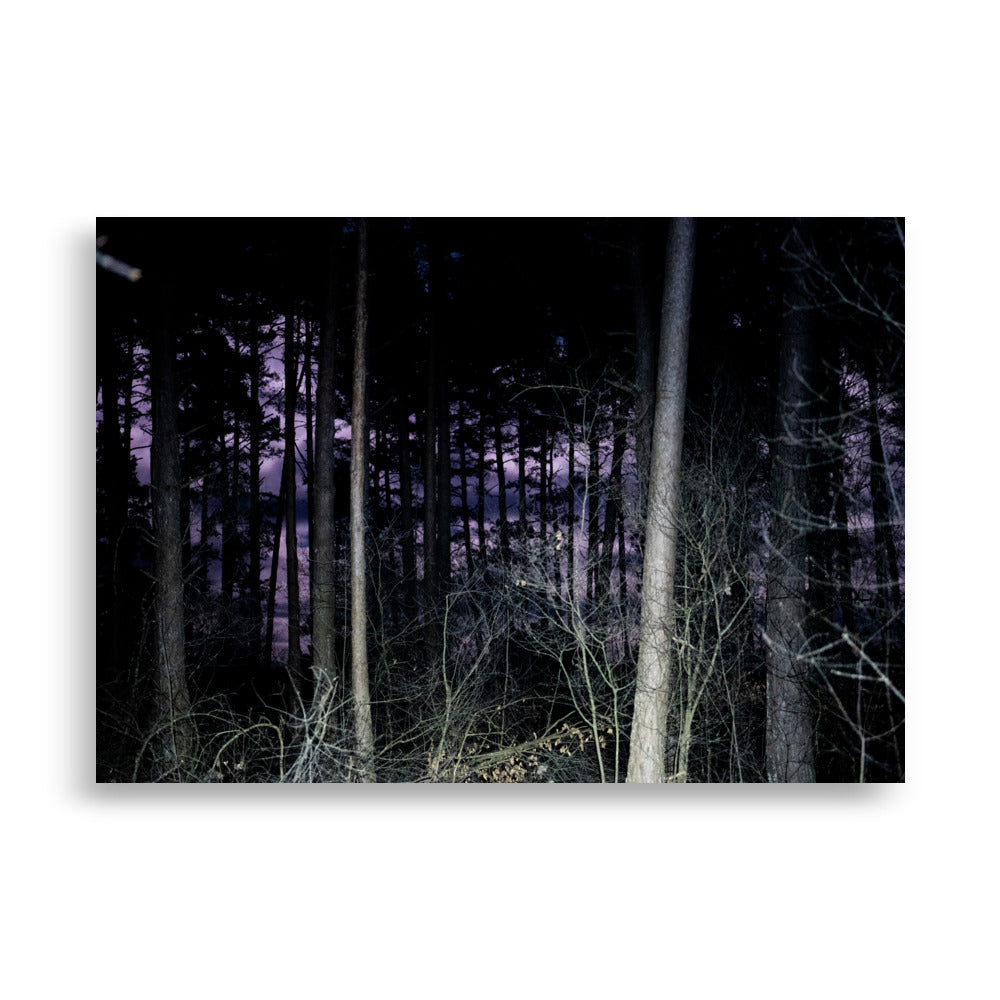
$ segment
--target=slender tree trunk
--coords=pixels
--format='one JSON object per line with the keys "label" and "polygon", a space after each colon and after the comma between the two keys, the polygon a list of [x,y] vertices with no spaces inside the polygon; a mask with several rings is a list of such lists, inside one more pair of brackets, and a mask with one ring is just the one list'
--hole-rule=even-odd
{"label": "slender tree trunk", "polygon": [[438,596],[437,563],[438,550],[437,541],[438,520],[436,506],[436,411],[435,404],[437,396],[436,379],[436,341],[433,323],[428,323],[428,359],[424,432],[423,473],[423,605],[425,640],[425,658],[429,670],[434,670],[437,660],[437,634],[434,616]]}
{"label": "slender tree trunk", "polygon": [[446,378],[439,369],[437,381],[438,397],[438,412],[437,425],[438,437],[437,460],[437,515],[438,519],[437,532],[438,551],[437,556],[437,570],[439,586],[447,589],[451,578],[451,462],[450,409]]}
{"label": "slender tree trunk", "polygon": [[540,434],[538,467],[539,465],[539,537],[544,550],[544,546],[547,530],[546,522],[548,513],[547,502],[548,487],[547,470],[547,430],[542,426]]}
{"label": "slender tree trunk", "polygon": [[[109,663],[100,664],[100,677],[116,677],[126,660],[123,638],[122,592],[122,568],[130,559],[130,553],[124,550],[128,509],[129,454],[126,442],[130,439],[130,423],[126,420],[124,440],[120,426],[118,346],[111,332],[104,329],[102,324],[98,339],[98,361],[100,370],[102,397],[102,439],[104,454],[103,470],[107,501],[107,524],[110,566],[109,637]],[[127,382],[130,391],[131,373]]]}
{"label": "slender tree trunk", "polygon": [[[314,546],[315,518],[315,433],[313,391],[313,327],[308,318],[305,322],[303,349],[303,375],[305,399],[305,427],[306,433],[305,472],[307,507],[307,551],[312,552]],[[310,584],[310,597],[307,614],[308,632],[312,637],[314,628],[314,611],[312,602]]]}
{"label": "slender tree trunk", "polygon": [[501,558],[504,564],[509,564],[510,558],[509,529],[507,517],[506,479],[504,461],[502,420],[500,414],[499,402],[494,398],[494,415],[495,447],[498,487],[498,517]]}
{"label": "slender tree trunk", "polygon": [[272,664],[274,623],[282,525],[285,518],[285,500],[288,477],[285,467],[289,459],[287,451],[283,460],[282,472],[277,503],[273,539],[272,552],[265,617],[265,636],[263,658],[263,664],[269,670]]}
{"label": "slender tree trunk", "polygon": [[[624,447],[624,428],[620,426],[619,407],[616,403],[616,411],[612,419],[612,461],[606,497],[601,559],[602,576],[600,600],[605,601],[610,599],[610,584],[614,558],[614,545],[619,518]],[[619,550],[619,563],[622,559],[623,550]]]}
{"label": "slender tree trunk", "polygon": [[252,640],[254,658],[259,662],[261,653],[261,515],[260,492],[261,436],[259,329],[254,314],[250,332],[250,398],[249,431],[249,594],[251,619],[253,623]]}
{"label": "slender tree trunk", "polygon": [[[241,449],[242,441],[240,423],[241,412],[240,399],[242,392],[242,374],[238,371],[233,374],[233,442],[229,496],[229,540],[233,563],[232,568],[234,588],[238,583],[240,596],[246,593],[242,580],[243,553],[240,548],[239,532],[241,484]],[[241,360],[241,345],[238,333],[234,332],[234,353],[237,360]]]}
{"label": "slender tree trunk", "polygon": [[328,700],[336,685],[337,673],[335,649],[335,560],[334,556],[335,512],[335,440],[336,278],[336,260],[339,232],[335,229],[330,236],[325,309],[319,335],[313,492],[314,529],[310,537],[310,602],[312,610],[313,689],[313,705],[319,719],[330,708]]}
{"label": "slender tree trunk", "polygon": [[[766,757],[768,779],[772,782],[815,782],[814,721],[809,689],[809,661],[803,658],[807,640],[807,607],[806,592],[808,541],[811,519],[807,473],[809,419],[814,396],[814,343],[802,273],[790,272],[785,317],[780,341],[776,435],[772,453],[772,509],[766,598],[767,688]],[[789,239],[799,240],[794,226]]]}
{"label": "slender tree trunk", "polygon": [[657,378],[642,591],[642,600],[636,689],[627,780],[631,782],[653,783],[665,781],[665,753],[667,716],[672,667],[675,612],[673,596],[677,540],[677,520],[680,508],[681,458],[686,390],[689,328],[695,245],[695,221],[687,217],[671,221],[666,258],[666,275],[661,323],[661,340]]}
{"label": "slender tree trunk", "polygon": [[359,222],[359,237],[352,402],[350,489],[352,660],[352,684],[355,726],[355,741],[362,781],[375,781],[374,744],[368,669],[365,537],[365,500],[367,425],[367,267],[368,239],[367,220],[362,218]]}
{"label": "slender tree trunk", "polygon": [[629,255],[634,314],[636,326],[636,396],[633,420],[639,500],[638,523],[642,526],[648,489],[653,427],[656,369],[656,347],[642,256],[640,225],[637,221],[632,227],[629,240]]}
{"label": "slender tree trunk", "polygon": [[297,376],[295,317],[291,311],[286,315],[284,353],[285,397],[284,419],[285,475],[285,519],[288,619],[288,636],[287,669],[296,699],[301,705],[302,693],[297,528],[296,398]]}
{"label": "slender tree trunk", "polygon": [[587,532],[588,536],[587,573],[587,600],[592,603],[597,600],[599,591],[600,537],[599,501],[598,490],[600,463],[600,443],[596,420],[591,425],[589,448],[589,462],[587,494],[588,512]]}
{"label": "slender tree trunk", "polygon": [[888,472],[882,439],[878,404],[879,386],[874,358],[868,352],[864,364],[866,380],[868,384],[869,477],[876,548],[876,576],[880,598],[889,616],[897,614],[902,604],[899,582],[898,556],[891,525],[892,519]]}
{"label": "slender tree trunk", "polygon": [[459,430],[456,440],[459,456],[461,499],[461,516],[463,527],[463,535],[466,557],[467,574],[471,577],[474,566],[471,526],[471,512],[468,500],[468,465],[465,436],[465,402],[464,397],[460,397],[459,410]]}
{"label": "slender tree trunk", "polygon": [[477,474],[477,499],[476,508],[478,551],[480,563],[485,567],[486,559],[485,497],[486,481],[486,421],[485,417],[486,409],[485,397],[481,397],[478,425]]}
{"label": "slender tree trunk", "polygon": [[401,551],[407,619],[411,618],[416,608],[416,557],[414,537],[413,506],[413,494],[410,446],[410,423],[403,396],[398,397],[398,431],[400,459],[400,490],[402,537]]}
{"label": "slender tree trunk", "polygon": [[[221,547],[221,585],[223,602],[227,606],[231,606],[234,594],[236,558],[236,538],[235,507],[237,494],[230,492],[231,479],[230,458],[227,447],[224,422],[219,437],[219,490]],[[232,458],[232,467],[234,471],[238,466],[238,458],[234,447]]]}
{"label": "slender tree trunk", "polygon": [[182,532],[180,456],[177,418],[178,398],[175,377],[175,345],[171,314],[172,286],[166,278],[161,288],[160,315],[153,331],[150,364],[153,426],[151,468],[155,546],[156,601],[156,664],[154,698],[155,720],[155,742],[162,760],[168,770],[184,766],[194,748],[194,733],[190,717],[190,703],[186,674],[182,561],[183,545]]}
{"label": "slender tree trunk", "polygon": [[575,532],[576,518],[576,491],[575,454],[575,429],[571,426],[569,430],[568,485],[567,520],[568,546],[567,561],[568,591],[570,604],[575,607],[577,590],[576,583],[576,536]]}
{"label": "slender tree trunk", "polygon": [[[198,570],[195,582],[198,593],[204,597],[208,594],[209,588],[210,539],[211,533],[210,512],[214,474],[208,466],[206,461],[206,470],[203,476],[200,503],[200,520],[197,565]],[[185,537],[190,538],[190,530],[185,531]]]}
{"label": "slender tree trunk", "polygon": [[527,535],[527,489],[525,427],[525,421],[523,407],[518,406],[517,413],[518,443],[518,482],[517,486],[518,496],[518,506],[519,536],[523,545]]}
{"label": "slender tree trunk", "polygon": [[561,553],[564,541],[559,528],[558,501],[556,488],[555,459],[558,437],[557,433],[554,429],[548,453],[548,473],[547,477],[548,491],[547,510],[550,514],[552,531],[556,540],[554,556],[554,577],[556,595],[562,595],[562,560]]}

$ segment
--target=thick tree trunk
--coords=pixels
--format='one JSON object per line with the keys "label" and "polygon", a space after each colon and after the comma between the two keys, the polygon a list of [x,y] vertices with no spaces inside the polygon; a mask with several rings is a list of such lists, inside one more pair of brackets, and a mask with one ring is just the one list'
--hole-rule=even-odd
{"label": "thick tree trunk", "polygon": [[365,537],[365,504],[367,425],[367,263],[368,243],[367,220],[361,219],[359,223],[359,237],[352,402],[350,490],[352,655],[352,686],[354,709],[356,750],[362,781],[375,781],[374,744],[368,669]]}
{"label": "thick tree trunk", "polygon": [[193,750],[194,733],[190,717],[190,702],[186,676],[182,555],[181,479],[177,415],[178,401],[174,370],[175,351],[170,308],[173,292],[167,280],[163,283],[159,318],[153,332],[150,365],[153,425],[151,468],[155,546],[156,604],[156,661],[154,701],[156,731],[154,741],[162,761],[168,770],[183,767]]}
{"label": "thick tree trunk", "polygon": [[689,328],[695,245],[695,221],[689,218],[672,220],[668,239],[664,293],[646,527],[637,680],[627,777],[630,782],[653,783],[665,781],[666,726],[673,659],[674,605],[674,582],[680,493],[681,459],[686,393]]}
{"label": "thick tree trunk", "polygon": [[[767,689],[766,762],[770,782],[815,782],[814,720],[809,688],[809,662],[805,657],[808,609],[806,595],[808,540],[811,524],[808,479],[808,440],[815,379],[814,343],[802,273],[792,270],[779,349],[776,434],[772,454],[772,506],[766,599]],[[799,239],[794,229],[789,239]]]}
{"label": "thick tree trunk", "polygon": [[336,277],[337,232],[331,235],[325,309],[319,335],[313,492],[314,529],[310,539],[310,593],[313,623],[312,638],[314,688],[313,705],[320,715],[329,708],[328,699],[335,688],[337,673],[335,653],[335,580],[334,535],[335,484],[334,473],[335,439]]}

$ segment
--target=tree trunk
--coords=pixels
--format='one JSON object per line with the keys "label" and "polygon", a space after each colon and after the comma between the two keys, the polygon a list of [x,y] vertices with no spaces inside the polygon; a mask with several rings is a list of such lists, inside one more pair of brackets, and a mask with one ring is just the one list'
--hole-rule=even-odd
{"label": "tree trunk", "polygon": [[171,313],[172,287],[166,278],[161,288],[160,314],[152,335],[150,367],[153,425],[151,465],[155,546],[156,606],[156,661],[154,703],[156,732],[154,742],[168,771],[185,766],[193,750],[194,733],[190,717],[190,702],[186,676],[182,558],[181,478],[177,416],[178,402],[174,370],[175,352]]}
{"label": "tree trunk", "polygon": [[435,499],[436,481],[436,345],[433,324],[428,324],[428,359],[426,389],[426,403],[424,429],[423,476],[423,606],[425,641],[425,659],[429,670],[435,669],[437,658],[437,643],[434,616],[438,593],[437,576],[437,534],[438,522]]}
{"label": "tree trunk", "polygon": [[412,476],[410,462],[410,422],[403,396],[398,396],[398,426],[397,430],[399,442],[401,521],[402,531],[402,566],[404,586],[405,611],[407,618],[412,618],[416,607],[416,556],[414,540]]}
{"label": "tree trunk", "polygon": [[261,653],[261,527],[260,482],[261,446],[260,360],[259,351],[260,332],[254,315],[251,325],[250,334],[249,472],[249,594],[252,629],[252,646],[255,659],[259,664]]}
{"label": "tree trunk", "polygon": [[284,465],[285,485],[285,527],[288,611],[288,636],[287,669],[294,693],[300,705],[302,697],[299,583],[298,579],[296,455],[296,397],[297,379],[295,319],[290,311],[285,321],[284,366],[285,384],[284,433],[285,461]]}
{"label": "tree trunk", "polygon": [[[802,271],[790,271],[779,355],[776,432],[772,455],[772,504],[766,602],[767,687],[766,764],[770,782],[814,782],[814,717],[809,691],[809,661],[803,658],[807,639],[806,581],[810,511],[807,471],[809,416],[813,400],[814,344]],[[799,241],[801,234],[794,225],[789,239]]]}
{"label": "tree trunk", "polygon": [[671,221],[666,256],[666,275],[661,322],[661,340],[658,365],[646,527],[637,680],[627,777],[629,782],[654,783],[665,781],[666,726],[672,665],[675,612],[673,596],[677,539],[677,520],[680,508],[681,459],[686,391],[689,326],[695,245],[695,221],[687,217]]}
{"label": "tree trunk", "polygon": [[478,424],[477,472],[477,498],[476,507],[478,550],[479,562],[484,567],[486,563],[485,495],[486,465],[486,403],[484,394],[480,399],[480,410]]}
{"label": "tree trunk", "polygon": [[494,396],[493,403],[495,439],[495,447],[498,487],[498,518],[501,559],[505,565],[509,564],[510,558],[509,531],[507,516],[506,482],[503,447],[503,430],[499,402]]}
{"label": "tree trunk", "polygon": [[236,534],[235,511],[238,494],[231,490],[232,478],[238,469],[238,456],[235,433],[231,468],[226,439],[224,417],[223,413],[219,439],[219,492],[221,547],[221,586],[224,605],[228,607],[232,604],[234,594],[237,538]]}
{"label": "tree trunk", "polygon": [[313,705],[319,717],[329,708],[328,700],[336,685],[335,628],[335,562],[334,558],[335,508],[335,490],[334,467],[335,449],[336,257],[339,232],[333,230],[330,241],[325,309],[319,335],[317,387],[316,392],[316,419],[313,490],[314,533],[310,537],[310,600],[313,621],[312,638],[314,688]]}
{"label": "tree trunk", "polygon": [[865,377],[868,385],[869,479],[876,550],[876,574],[880,602],[884,605],[887,621],[895,618],[902,604],[898,567],[899,561],[892,529],[892,512],[890,506],[889,476],[882,439],[878,406],[879,386],[874,356],[868,351],[864,364]]}
{"label": "tree trunk", "polygon": [[[112,333],[101,324],[98,337],[98,364],[101,381],[102,403],[103,485],[106,491],[107,528],[110,566],[109,583],[110,587],[108,637],[109,662],[99,664],[100,677],[116,677],[126,663],[127,653],[123,639],[122,587],[123,567],[129,564],[132,554],[127,550],[126,531],[128,507],[130,423],[126,420],[123,438],[119,412],[119,381],[118,346]],[[131,368],[126,382],[130,394]]]}
{"label": "tree trunk", "polygon": [[639,501],[638,522],[642,526],[648,487],[653,426],[656,368],[656,344],[654,336],[642,256],[641,234],[636,221],[630,233],[629,255],[634,314],[636,326],[636,394],[633,421]]}
{"label": "tree trunk", "polygon": [[544,545],[547,532],[547,521],[548,511],[547,500],[548,488],[547,457],[548,451],[547,432],[543,425],[540,431],[538,458],[539,476],[539,536],[542,551],[544,551]]}
{"label": "tree trunk", "polygon": [[[303,376],[305,399],[305,419],[306,445],[304,458],[307,508],[307,551],[312,552],[314,545],[315,519],[315,492],[314,488],[315,468],[315,434],[313,388],[313,327],[308,318],[305,322],[303,346]],[[313,613],[314,609],[310,598],[307,615],[308,634],[312,637],[314,628]]]}
{"label": "tree trunk", "polygon": [[[601,558],[601,590],[599,601],[610,601],[610,588],[613,565],[614,545],[619,519],[625,435],[619,412],[620,407],[617,402],[611,425],[613,438],[612,451],[612,461],[606,496]],[[619,550],[619,565],[623,559],[624,551]]]}
{"label": "tree trunk", "polygon": [[374,744],[368,672],[365,537],[365,499],[367,427],[366,397],[367,367],[366,349],[367,331],[367,220],[362,218],[359,222],[359,236],[352,405],[350,490],[351,575],[352,653],[352,685],[354,708],[356,750],[362,781],[375,781]]}
{"label": "tree trunk", "polygon": [[525,542],[527,537],[527,487],[525,431],[524,409],[519,405],[517,410],[518,456],[518,507],[519,535],[522,546]]}
{"label": "tree trunk", "polygon": [[276,510],[271,561],[265,618],[265,635],[263,661],[265,668],[270,669],[272,663],[274,622],[282,524],[285,517],[285,505],[286,487],[288,478],[285,465],[290,457],[286,454],[284,458]]}
{"label": "tree trunk", "polygon": [[[239,584],[238,593],[242,596],[244,592],[242,578],[243,555],[240,543],[239,534],[241,483],[241,450],[242,440],[240,430],[240,398],[242,394],[242,373],[238,370],[233,373],[233,437],[228,527],[229,531],[229,550],[231,554],[233,582],[234,587]],[[233,338],[235,358],[237,362],[237,369],[241,369],[241,345],[238,333],[234,331]]]}
{"label": "tree trunk", "polygon": [[567,523],[568,544],[567,561],[568,595],[571,606],[575,608],[577,591],[576,580],[576,535],[575,530],[576,516],[575,429],[571,424],[569,431]]}
{"label": "tree trunk", "polygon": [[595,419],[591,424],[588,446],[589,455],[588,478],[586,491],[588,510],[587,541],[588,550],[586,563],[587,571],[587,599],[591,604],[597,600],[599,589],[600,542],[599,495],[598,489],[600,466],[600,437]]}
{"label": "tree trunk", "polygon": [[474,568],[474,561],[472,545],[471,518],[471,511],[468,499],[468,463],[465,436],[465,402],[464,397],[460,397],[459,408],[459,430],[456,441],[459,452],[459,462],[461,499],[460,504],[463,529],[463,539],[465,548],[467,572],[470,579]]}
{"label": "tree trunk", "polygon": [[438,436],[437,459],[437,542],[438,546],[437,561],[437,571],[439,586],[446,589],[451,580],[451,463],[450,410],[446,378],[439,369],[437,380],[437,404],[438,408],[437,427]]}

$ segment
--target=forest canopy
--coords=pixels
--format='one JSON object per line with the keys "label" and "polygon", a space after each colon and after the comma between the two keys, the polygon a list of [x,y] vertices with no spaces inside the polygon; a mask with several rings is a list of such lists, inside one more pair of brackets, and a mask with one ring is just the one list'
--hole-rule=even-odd
{"label": "forest canopy", "polygon": [[903,219],[173,219],[97,218],[97,781],[108,782],[899,782],[905,779],[904,226]]}

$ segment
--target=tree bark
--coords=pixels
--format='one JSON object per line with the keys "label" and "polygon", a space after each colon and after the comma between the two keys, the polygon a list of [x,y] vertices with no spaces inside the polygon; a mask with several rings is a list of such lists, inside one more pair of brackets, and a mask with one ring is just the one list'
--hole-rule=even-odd
{"label": "tree bark", "polygon": [[334,473],[335,441],[336,275],[336,255],[339,235],[335,229],[330,238],[325,309],[319,335],[313,492],[314,533],[311,537],[310,554],[310,600],[313,620],[312,639],[314,688],[313,707],[321,714],[328,708],[328,700],[336,685],[335,630],[335,580],[334,535],[335,484]]}
{"label": "tree bark", "polygon": [[260,364],[259,347],[260,331],[254,314],[249,335],[250,349],[249,474],[249,590],[250,612],[253,624],[252,641],[254,659],[259,662],[261,654],[261,520],[260,487],[261,443]]}
{"label": "tree bark", "polygon": [[425,639],[425,658],[428,670],[434,670],[437,659],[437,635],[434,616],[438,593],[437,572],[437,537],[438,521],[436,507],[436,366],[436,344],[434,326],[428,322],[428,353],[422,472],[423,482],[423,608]]}
{"label": "tree bark", "polygon": [[285,467],[289,457],[286,453],[283,463],[277,503],[273,537],[272,551],[265,617],[265,634],[263,654],[263,665],[269,670],[272,663],[274,622],[282,524],[285,517],[285,502],[287,478]]}
{"label": "tree bark", "polygon": [[589,458],[587,487],[586,491],[588,510],[587,543],[587,600],[593,604],[598,598],[600,573],[600,511],[598,486],[600,469],[600,436],[595,419],[590,426],[588,446]]}
{"label": "tree bark", "polygon": [[655,783],[665,781],[665,753],[667,716],[673,659],[674,605],[674,583],[680,494],[681,460],[685,408],[690,315],[695,245],[695,221],[689,217],[671,221],[666,256],[666,276],[661,321],[661,340],[657,376],[644,557],[637,680],[627,777],[628,782]]}
{"label": "tree bark", "polygon": [[171,313],[172,287],[168,278],[161,285],[160,315],[153,331],[150,364],[153,427],[151,465],[155,546],[156,604],[156,662],[154,695],[155,741],[162,761],[169,771],[184,766],[193,750],[194,732],[190,717],[190,701],[186,677],[182,556],[181,478],[177,414],[178,398],[175,377],[175,345]]}
{"label": "tree bark", "polygon": [[437,424],[438,441],[437,454],[437,542],[438,546],[437,559],[437,571],[439,587],[446,589],[451,581],[451,436],[450,408],[448,396],[447,380],[439,369],[437,377],[437,405],[438,409]]}
{"label": "tree bark", "polygon": [[367,614],[365,548],[365,503],[367,424],[367,269],[368,239],[367,220],[362,218],[359,222],[359,235],[352,405],[350,491],[352,648],[352,686],[354,709],[356,750],[362,781],[375,781],[374,744],[369,685],[367,646]]}
{"label": "tree bark", "polygon": [[519,535],[522,546],[525,542],[527,537],[527,482],[525,444],[525,418],[523,406],[518,405],[517,414],[518,444],[518,482],[517,486],[518,496],[518,509]]}
{"label": "tree bark", "polygon": [[468,484],[469,474],[465,435],[466,419],[464,396],[459,398],[459,430],[456,440],[459,454],[460,487],[461,493],[460,508],[463,527],[463,538],[466,556],[467,575],[471,577],[474,567],[474,561],[472,545],[471,518],[471,509],[468,500]]}
{"label": "tree bark", "polygon": [[636,333],[636,394],[633,421],[639,501],[638,522],[643,523],[649,476],[652,441],[656,370],[656,345],[654,336],[642,256],[641,232],[637,221],[632,227],[629,240],[629,259]]}
{"label": "tree bark", "polygon": [[[809,693],[809,662],[804,656],[807,639],[807,607],[806,592],[808,541],[811,519],[807,473],[809,417],[813,402],[814,344],[803,272],[791,269],[779,350],[776,433],[772,454],[772,506],[767,583],[766,614],[767,710],[765,746],[768,781],[783,783],[815,782],[813,710]],[[793,226],[789,239],[798,247],[801,226]]]}
{"label": "tree bark", "polygon": [[296,357],[295,317],[290,310],[285,319],[284,368],[285,383],[284,432],[285,461],[284,465],[285,485],[285,526],[288,614],[287,624],[288,630],[287,671],[297,700],[301,705],[302,693],[297,533],[296,438],[295,420],[296,416],[297,364]]}
{"label": "tree bark", "polygon": [[480,408],[478,424],[477,470],[477,497],[476,508],[478,551],[479,562],[484,567],[486,563],[485,495],[486,467],[486,402],[484,393],[480,398]]}
{"label": "tree bark", "polygon": [[510,558],[509,529],[507,514],[506,481],[503,446],[503,429],[499,402],[494,395],[493,402],[495,447],[498,487],[498,521],[501,558],[505,565],[509,564]]}
{"label": "tree bark", "polygon": [[[614,546],[621,508],[622,478],[622,470],[624,454],[625,432],[619,412],[620,406],[616,402],[611,424],[613,438],[611,468],[609,476],[606,496],[601,558],[601,592],[598,600],[606,601],[610,599],[611,578],[614,560]],[[624,551],[620,546],[619,557],[619,565],[623,562]]]}
{"label": "tree bark", "polygon": [[[315,492],[314,488],[315,468],[315,431],[313,387],[313,328],[311,322],[306,318],[304,332],[302,369],[305,399],[305,420],[306,442],[304,461],[304,477],[306,485],[307,515],[307,552],[312,553],[314,545],[315,519]],[[313,610],[310,584],[310,597],[307,614],[307,631],[311,638],[314,629]]]}
{"label": "tree bark", "polygon": [[569,431],[568,476],[567,499],[567,526],[568,542],[567,561],[568,595],[571,606],[575,608],[577,591],[576,580],[576,534],[575,530],[576,516],[575,428],[570,424]]}
{"label": "tree bark", "polygon": [[404,585],[403,592],[406,605],[405,612],[408,619],[412,618],[416,608],[416,555],[414,539],[412,475],[410,461],[410,421],[403,395],[398,396],[397,430],[399,445],[401,521],[402,531],[401,555]]}
{"label": "tree bark", "polygon": [[[123,435],[120,423],[118,346],[111,331],[101,324],[98,336],[98,365],[101,382],[102,403],[103,483],[106,493],[107,528],[110,566],[109,635],[108,653],[110,662],[100,664],[100,676],[116,677],[125,664],[127,655],[123,638],[122,591],[123,569],[130,561],[125,532],[128,516],[130,416],[127,412]],[[131,367],[126,382],[129,394],[131,390]]]}

